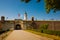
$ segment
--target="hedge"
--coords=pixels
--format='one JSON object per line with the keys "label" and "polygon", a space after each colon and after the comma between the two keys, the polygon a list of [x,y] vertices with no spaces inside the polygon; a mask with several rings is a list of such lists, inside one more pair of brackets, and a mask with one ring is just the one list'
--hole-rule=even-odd
{"label": "hedge", "polygon": [[8,32],[10,30],[8,29],[5,31],[0,31],[0,35],[3,33]]}

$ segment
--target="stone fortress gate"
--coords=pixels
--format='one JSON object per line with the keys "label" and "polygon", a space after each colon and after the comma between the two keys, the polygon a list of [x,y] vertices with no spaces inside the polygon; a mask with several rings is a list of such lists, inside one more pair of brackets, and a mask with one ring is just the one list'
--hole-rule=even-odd
{"label": "stone fortress gate", "polygon": [[0,30],[4,30],[13,29],[17,30],[20,29],[27,29],[27,27],[38,28],[42,25],[44,24],[48,24],[49,26],[48,25],[48,30],[55,30],[60,31],[60,21],[54,20],[51,21],[51,20],[46,21],[48,20],[34,20],[34,18],[33,16],[31,20],[27,20],[27,14],[25,12],[24,16],[24,20],[20,19],[10,20],[5,20],[5,17],[3,16],[1,16],[0,25]]}

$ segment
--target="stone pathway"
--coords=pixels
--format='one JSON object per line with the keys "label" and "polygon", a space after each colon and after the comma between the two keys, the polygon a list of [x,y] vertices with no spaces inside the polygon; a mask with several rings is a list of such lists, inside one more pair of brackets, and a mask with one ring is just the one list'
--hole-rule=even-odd
{"label": "stone pathway", "polygon": [[52,39],[44,37],[42,37],[32,33],[24,31],[25,30],[14,30],[10,35],[5,38],[5,40],[52,40]]}

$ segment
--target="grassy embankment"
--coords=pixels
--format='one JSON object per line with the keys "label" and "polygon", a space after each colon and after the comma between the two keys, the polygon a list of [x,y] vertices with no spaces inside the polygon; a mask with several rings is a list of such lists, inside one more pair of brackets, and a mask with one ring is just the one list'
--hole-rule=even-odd
{"label": "grassy embankment", "polygon": [[0,40],[2,40],[10,34],[13,30],[9,30],[5,32],[4,31],[1,35],[0,33]]}
{"label": "grassy embankment", "polygon": [[54,39],[55,40],[60,40],[60,37],[59,36],[51,35],[39,32],[31,30],[25,30],[27,31],[38,35],[43,36]]}

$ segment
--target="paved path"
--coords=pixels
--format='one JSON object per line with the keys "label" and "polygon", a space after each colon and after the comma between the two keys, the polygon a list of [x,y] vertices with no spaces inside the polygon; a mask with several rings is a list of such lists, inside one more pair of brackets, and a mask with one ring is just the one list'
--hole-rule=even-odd
{"label": "paved path", "polygon": [[52,40],[52,39],[44,37],[42,37],[32,33],[21,30],[14,30],[10,35],[5,38],[7,40]]}

